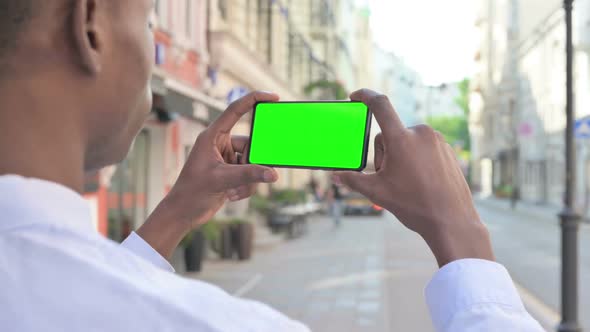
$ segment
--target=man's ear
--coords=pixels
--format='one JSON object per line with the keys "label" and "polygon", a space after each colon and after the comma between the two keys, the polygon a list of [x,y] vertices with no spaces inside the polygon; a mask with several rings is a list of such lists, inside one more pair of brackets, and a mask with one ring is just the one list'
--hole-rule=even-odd
{"label": "man's ear", "polygon": [[104,9],[98,6],[104,6],[103,0],[75,0],[72,18],[72,25],[74,40],[74,49],[81,65],[85,71],[91,74],[96,74],[101,71],[102,61],[101,57],[103,32],[101,29],[99,11]]}

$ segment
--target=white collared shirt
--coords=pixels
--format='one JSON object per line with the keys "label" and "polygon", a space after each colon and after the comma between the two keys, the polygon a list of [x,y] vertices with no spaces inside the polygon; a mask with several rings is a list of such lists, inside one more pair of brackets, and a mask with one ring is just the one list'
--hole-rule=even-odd
{"label": "white collared shirt", "polygon": [[[217,287],[176,275],[166,260],[134,233],[121,246],[104,238],[93,229],[89,207],[80,195],[58,184],[15,176],[0,176],[0,330],[10,332],[45,331],[198,331],[203,332],[242,331],[309,331],[304,325],[288,318],[263,304],[233,297]],[[465,260],[452,263],[440,270],[426,289],[427,300],[437,331],[542,331],[539,325],[527,314],[505,269],[497,263],[474,260]]]}

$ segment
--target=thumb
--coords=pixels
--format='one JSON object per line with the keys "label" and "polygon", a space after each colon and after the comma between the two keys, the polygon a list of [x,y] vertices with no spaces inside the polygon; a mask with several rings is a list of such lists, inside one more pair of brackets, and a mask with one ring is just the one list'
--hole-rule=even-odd
{"label": "thumb", "polygon": [[351,189],[360,193],[367,197],[370,197],[374,187],[373,181],[374,177],[374,174],[366,174],[359,172],[350,172],[340,172],[334,175],[334,179],[335,181],[345,185]]}
{"label": "thumb", "polygon": [[259,183],[272,183],[278,181],[278,174],[274,169],[258,165],[232,165],[226,164],[221,166],[218,175],[217,175],[220,180],[221,188],[223,191],[249,185]]}

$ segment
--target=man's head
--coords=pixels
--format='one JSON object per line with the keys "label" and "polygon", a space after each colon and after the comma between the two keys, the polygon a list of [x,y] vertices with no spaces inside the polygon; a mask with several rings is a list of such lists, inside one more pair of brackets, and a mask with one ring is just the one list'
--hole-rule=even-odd
{"label": "man's head", "polygon": [[[61,129],[70,131],[73,140],[82,140],[71,144],[82,144],[85,170],[99,168],[119,161],[124,158],[133,139],[143,123],[151,106],[151,92],[149,84],[153,59],[153,36],[149,21],[153,0],[0,0],[0,87],[4,94],[19,94],[23,101],[21,109],[0,108],[0,118],[7,119],[9,112],[16,118],[26,116],[39,122],[47,120],[47,124],[37,123],[31,124],[49,132],[50,123],[62,123]],[[61,128],[50,128],[57,131]]]}

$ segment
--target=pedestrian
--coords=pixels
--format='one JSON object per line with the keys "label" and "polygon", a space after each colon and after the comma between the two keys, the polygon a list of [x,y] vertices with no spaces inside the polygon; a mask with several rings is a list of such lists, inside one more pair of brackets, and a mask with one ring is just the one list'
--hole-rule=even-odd
{"label": "pedestrian", "polygon": [[330,213],[332,217],[334,225],[337,229],[341,224],[341,220],[343,212],[343,197],[342,190],[339,184],[332,182],[328,195],[330,208]]}
{"label": "pedestrian", "polygon": [[520,191],[518,186],[514,186],[511,192],[510,199],[511,204],[511,208],[514,210],[515,209],[519,199],[520,199]]}
{"label": "pedestrian", "polygon": [[319,203],[321,200],[319,184],[317,180],[313,177],[311,177],[309,184],[309,188],[311,192],[315,203]]}
{"label": "pedestrian", "polygon": [[[149,19],[153,9],[153,0],[1,0],[0,5],[0,193],[0,285],[0,323],[2,331],[194,331],[207,332],[258,331],[310,331],[307,327],[260,303],[231,296],[214,285],[177,276],[167,260],[185,235],[205,224],[226,202],[249,198],[258,183],[273,183],[279,179],[274,168],[236,163],[236,156],[247,151],[248,139],[230,134],[235,124],[259,102],[280,100],[275,93],[254,92],[236,101],[199,136],[177,181],[146,222],[120,245],[102,237],[93,228],[91,210],[81,195],[85,173],[122,161],[151,108],[150,82],[154,45]],[[366,89],[353,93],[351,99],[368,104],[384,133],[376,138],[376,173],[340,172],[337,179],[396,215],[405,226],[423,236],[441,267],[425,291],[435,329],[442,331],[543,331],[526,311],[507,271],[495,261],[488,233],[476,212],[468,188],[450,148],[427,126],[405,129],[387,98]]]}

